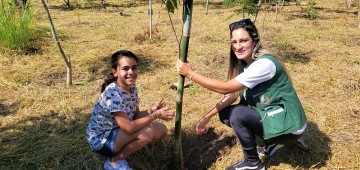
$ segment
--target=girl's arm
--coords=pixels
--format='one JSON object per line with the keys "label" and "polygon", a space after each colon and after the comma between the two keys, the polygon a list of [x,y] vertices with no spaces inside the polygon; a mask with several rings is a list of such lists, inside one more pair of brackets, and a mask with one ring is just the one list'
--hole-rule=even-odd
{"label": "girl's arm", "polygon": [[141,112],[137,106],[137,108],[135,118],[136,119],[149,115],[160,109],[165,107],[166,105],[166,104],[163,100],[163,98],[162,98],[152,106],[149,110],[142,111]]}
{"label": "girl's arm", "polygon": [[207,113],[203,118],[199,120],[196,126],[196,131],[200,133],[204,133],[206,130],[205,131],[205,126],[207,125],[211,118],[223,109],[228,106],[235,102],[237,98],[236,97],[234,93],[230,94],[228,94],[224,95],[224,96],[220,101],[216,103],[214,107],[210,109]]}
{"label": "girl's arm", "polygon": [[246,88],[246,86],[234,79],[227,81],[226,82],[214,79],[204,76],[197,72],[193,71],[189,63],[185,63],[180,60],[178,60],[176,66],[177,64],[177,69],[178,73],[189,78],[193,81],[199,84],[204,87],[216,92],[223,94],[228,94],[236,92]]}
{"label": "girl's arm", "polygon": [[165,106],[165,102],[164,104],[161,99],[160,101],[156,103],[153,107],[146,111],[140,111],[138,106],[136,109],[136,113],[133,121],[130,121],[127,116],[127,113],[123,112],[114,112],[113,114],[115,119],[119,126],[125,133],[130,134],[131,134],[143,128],[148,125],[152,122],[157,119],[161,119],[167,121],[173,119],[174,115],[174,111],[171,111],[171,108]]}
{"label": "girl's arm", "polygon": [[138,119],[144,117],[145,117],[152,114],[153,113],[150,109],[148,110],[140,111],[138,107],[135,115],[134,118],[134,119]]}
{"label": "girl's arm", "polygon": [[152,122],[158,118],[159,113],[155,113],[150,115],[145,116],[141,118],[130,121],[128,117],[126,112],[113,112],[113,113],[115,120],[121,129],[127,134],[131,134],[143,128],[148,125]]}

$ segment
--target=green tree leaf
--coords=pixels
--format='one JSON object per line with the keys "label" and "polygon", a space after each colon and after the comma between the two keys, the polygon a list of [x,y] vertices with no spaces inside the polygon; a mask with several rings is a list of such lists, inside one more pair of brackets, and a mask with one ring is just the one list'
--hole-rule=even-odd
{"label": "green tree leaf", "polygon": [[163,0],[163,3],[166,5],[168,12],[174,13],[175,7],[177,10],[177,0]]}

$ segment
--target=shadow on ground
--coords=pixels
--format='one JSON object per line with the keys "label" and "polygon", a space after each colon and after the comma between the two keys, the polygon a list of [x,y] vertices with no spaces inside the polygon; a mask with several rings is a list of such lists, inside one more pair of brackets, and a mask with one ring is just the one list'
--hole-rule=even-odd
{"label": "shadow on ground", "polygon": [[79,108],[75,108],[70,110],[67,115],[61,115],[53,111],[48,113],[34,114],[5,126],[0,126],[0,169],[101,169],[102,163],[97,155],[91,152],[85,138],[85,131],[88,117],[81,114],[83,109]]}
{"label": "shadow on ground", "polygon": [[0,100],[0,117],[2,116],[6,116],[16,112],[18,109],[19,108],[18,103],[15,103],[17,102],[7,104],[6,105],[5,100]]}
{"label": "shadow on ground", "polygon": [[305,151],[294,145],[287,145],[282,148],[273,156],[266,162],[266,167],[276,166],[282,163],[289,164],[295,169],[304,169],[321,168],[327,165],[326,163],[330,158],[332,154],[331,152],[330,143],[331,142],[330,138],[320,131],[315,123],[308,122],[308,127],[306,132],[303,137],[305,141],[309,146],[309,151]]}
{"label": "shadow on ground", "polygon": [[189,136],[185,134],[182,140],[183,151],[184,161],[185,167],[190,170],[196,169],[200,170],[204,170],[209,168],[220,156],[228,153],[230,149],[234,146],[236,138],[235,136],[225,136],[220,132],[215,132],[214,128],[210,128],[206,134],[198,135],[189,135]]}
{"label": "shadow on ground", "polygon": [[[102,169],[104,158],[90,150],[85,138],[85,132],[90,113],[84,114],[84,108],[71,108],[67,113],[62,115],[53,111],[32,115],[5,126],[0,126],[0,169]],[[212,166],[221,155],[228,154],[232,147],[237,144],[235,136],[226,134],[220,131],[210,128],[206,134],[200,135],[188,132],[184,132],[182,136],[182,146],[185,168],[191,170],[200,170],[207,169]],[[277,166],[282,163],[288,164],[295,169],[301,169],[324,168],[326,162],[332,155],[330,148],[330,138],[320,131],[315,123],[308,122],[308,129],[306,133],[303,137],[310,147],[309,153],[294,146],[288,145],[281,149],[270,159],[266,163],[266,167]],[[169,136],[160,141],[153,143],[135,154],[131,155],[128,159],[129,163],[136,169],[168,169],[171,161],[173,142],[173,135]],[[4,104],[0,104],[1,108],[9,108]],[[11,114],[12,110],[7,109],[6,114]]]}

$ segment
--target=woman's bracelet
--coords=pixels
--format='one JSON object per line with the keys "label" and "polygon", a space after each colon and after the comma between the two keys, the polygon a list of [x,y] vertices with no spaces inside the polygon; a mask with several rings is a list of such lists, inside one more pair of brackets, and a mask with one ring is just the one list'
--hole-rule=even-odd
{"label": "woman's bracelet", "polygon": [[192,75],[190,77],[190,81],[192,81],[192,79],[195,74],[196,72],[197,74],[197,71],[193,71]]}

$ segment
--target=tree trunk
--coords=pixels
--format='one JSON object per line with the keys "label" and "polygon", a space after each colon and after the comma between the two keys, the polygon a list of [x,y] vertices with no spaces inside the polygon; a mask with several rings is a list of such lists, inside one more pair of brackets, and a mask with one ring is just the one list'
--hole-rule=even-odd
{"label": "tree trunk", "polygon": [[352,4],[352,0],[346,0],[346,4],[348,9],[350,8]]}
{"label": "tree trunk", "polygon": [[206,0],[206,16],[208,13],[208,8],[209,0]]}
{"label": "tree trunk", "polygon": [[[173,150],[172,165],[171,169],[177,170],[179,169],[183,170],[184,168],[184,164],[182,152],[181,131],[181,126],[182,104],[183,98],[184,80],[185,80],[184,76],[179,76],[178,83],[176,102],[176,106],[175,129],[175,142]],[[180,60],[185,61],[183,62],[187,61],[187,57],[189,44],[191,26],[192,12],[193,0],[184,0],[183,5],[183,34],[181,40],[181,44],[179,56]]]}
{"label": "tree trunk", "polygon": [[64,0],[65,3],[67,8],[70,8],[70,0]]}
{"label": "tree trunk", "polygon": [[152,40],[152,0],[149,0],[149,6],[148,15],[150,16],[149,21],[149,39]]}
{"label": "tree trunk", "polygon": [[358,12],[358,17],[359,23],[358,27],[360,28],[360,9]]}
{"label": "tree trunk", "polygon": [[261,8],[262,0],[258,0],[258,3],[256,5],[256,11],[253,22],[255,23],[260,9]]}
{"label": "tree trunk", "polygon": [[276,1],[276,6],[275,17],[275,21],[277,21],[279,8],[279,1]]}
{"label": "tree trunk", "polygon": [[67,81],[66,85],[68,86],[72,85],[72,70],[70,58],[70,56],[68,60],[61,46],[59,41],[58,40],[52,20],[48,9],[46,4],[44,0],[41,0],[42,3],[47,15],[50,25],[53,37],[57,47],[59,49],[61,56],[62,56],[67,67]]}
{"label": "tree trunk", "polygon": [[278,3],[280,3],[279,7],[279,11],[278,11],[280,14],[285,3],[285,0],[280,0],[282,1]]}
{"label": "tree trunk", "polygon": [[2,7],[3,12],[2,10],[3,14],[5,14],[5,9],[4,4],[2,0],[0,0]]}

